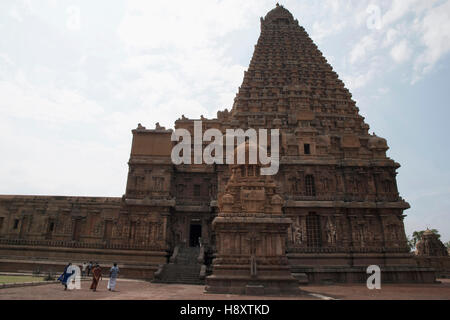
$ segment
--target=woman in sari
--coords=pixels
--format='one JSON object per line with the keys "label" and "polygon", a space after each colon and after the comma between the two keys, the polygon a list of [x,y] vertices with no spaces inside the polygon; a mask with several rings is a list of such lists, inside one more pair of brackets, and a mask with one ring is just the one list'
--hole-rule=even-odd
{"label": "woman in sari", "polygon": [[63,273],[62,273],[58,279],[58,281],[62,281],[61,282],[64,287],[64,290],[67,290],[67,283],[69,278],[74,272],[75,271],[69,272],[68,273],[68,269],[71,265],[71,263],[69,263],[64,269]]}
{"label": "woman in sari", "polygon": [[99,265],[97,263],[93,270],[92,269],[93,278],[92,283],[90,289],[94,291],[95,292],[97,288],[99,282],[102,278],[102,271]]}

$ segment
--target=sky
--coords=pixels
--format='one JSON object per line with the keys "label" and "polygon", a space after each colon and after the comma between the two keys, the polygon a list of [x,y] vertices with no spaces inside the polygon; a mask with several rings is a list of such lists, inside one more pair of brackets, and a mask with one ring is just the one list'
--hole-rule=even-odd
{"label": "sky", "polygon": [[[183,114],[187,117],[215,117],[218,110],[230,109],[249,63],[260,32],[260,18],[275,6],[275,1],[257,0],[195,0],[191,1],[85,0],[1,0],[0,6],[0,194],[104,196],[122,196],[125,190],[132,136],[131,131],[139,123],[152,129],[157,121],[168,128]],[[287,0],[279,3],[286,7],[306,30],[349,89],[371,131],[387,139],[390,149],[387,155],[402,165],[397,175],[400,194],[412,207],[406,211],[405,225],[407,234],[430,227],[438,229],[444,241],[450,241],[450,156],[448,136],[450,93],[450,0],[390,0],[386,1],[346,0]]]}

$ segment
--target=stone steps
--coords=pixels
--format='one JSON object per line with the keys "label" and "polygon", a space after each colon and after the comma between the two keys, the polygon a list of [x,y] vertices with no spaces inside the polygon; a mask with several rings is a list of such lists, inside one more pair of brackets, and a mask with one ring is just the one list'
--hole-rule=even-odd
{"label": "stone steps", "polygon": [[309,282],[308,277],[306,273],[302,273],[298,272],[296,273],[292,273],[292,275],[294,278],[298,280],[300,285],[307,285]]}
{"label": "stone steps", "polygon": [[163,269],[159,277],[153,281],[154,283],[185,284],[196,284],[200,285],[204,284],[204,280],[199,279],[200,275],[201,265],[197,261],[199,253],[199,248],[180,248],[177,256],[174,263],[170,263],[163,266]]}

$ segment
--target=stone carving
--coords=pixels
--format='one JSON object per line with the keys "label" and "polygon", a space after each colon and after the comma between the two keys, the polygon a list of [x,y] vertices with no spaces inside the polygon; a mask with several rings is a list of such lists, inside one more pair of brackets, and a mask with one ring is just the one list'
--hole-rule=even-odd
{"label": "stone carving", "polygon": [[292,225],[292,235],[293,239],[292,240],[295,245],[301,245],[303,242],[303,235],[301,223],[300,225],[298,221],[296,221],[295,224]]}
{"label": "stone carving", "polygon": [[335,245],[337,240],[337,237],[336,226],[332,221],[330,217],[328,217],[327,223],[326,225],[327,241],[329,245]]}
{"label": "stone carving", "polygon": [[164,187],[164,177],[152,177],[153,183],[153,190],[156,191],[163,191]]}
{"label": "stone carving", "polygon": [[155,126],[155,130],[165,130],[165,127],[162,127],[158,121]]}

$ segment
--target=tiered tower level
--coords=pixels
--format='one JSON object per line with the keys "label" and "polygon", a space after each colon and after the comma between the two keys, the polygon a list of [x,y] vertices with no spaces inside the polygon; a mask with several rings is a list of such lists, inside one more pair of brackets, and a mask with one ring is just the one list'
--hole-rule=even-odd
{"label": "tiered tower level", "polygon": [[408,204],[399,197],[396,181],[396,170],[400,165],[386,157],[387,145],[386,140],[368,133],[369,126],[365,123],[349,92],[305,31],[285,8],[278,6],[261,21],[261,34],[248,70],[245,75],[231,111],[230,127],[279,128],[281,133],[281,162],[280,171],[276,178],[281,194],[285,196],[285,213],[294,219],[291,250],[297,252],[323,252],[348,251],[377,251],[386,250],[398,252],[408,252],[403,224],[403,210],[409,208]]}
{"label": "tiered tower level", "polygon": [[[203,129],[216,128],[225,133],[225,129],[280,129],[280,168],[273,181],[281,198],[282,215],[292,221],[286,236],[286,253],[292,273],[307,275],[310,282],[328,279],[343,281],[366,281],[366,267],[375,263],[382,268],[384,281],[434,281],[432,272],[416,267],[409,250],[403,224],[404,212],[410,205],[399,196],[396,181],[396,170],[401,166],[385,155],[388,148],[386,140],[371,133],[349,91],[303,28],[287,9],[279,5],[261,19],[261,33],[248,69],[230,110],[218,111],[216,119],[188,119],[183,116],[175,122],[175,128],[186,128],[194,135],[194,120],[202,120]],[[99,200],[86,201],[89,205],[79,206],[76,199],[68,198],[59,206],[60,199],[34,197],[32,202],[23,197],[0,197],[0,256],[20,255],[13,245],[27,245],[31,253],[34,245],[68,246],[67,240],[82,261],[88,253],[82,247],[101,248],[107,253],[115,249],[114,255],[101,255],[99,250],[95,260],[109,262],[113,259],[126,264],[130,251],[135,255],[129,264],[133,274],[144,274],[149,278],[167,256],[177,252],[179,247],[202,244],[202,255],[207,265],[216,252],[216,236],[211,223],[219,212],[218,201],[226,192],[225,188],[231,176],[231,165],[175,165],[171,162],[172,132],[158,125],[155,129],[147,129],[140,125],[134,130],[126,192],[121,199],[111,199],[114,209],[108,208]],[[52,211],[41,210],[34,212],[35,203],[52,204]],[[27,256],[32,257],[43,255],[41,250]],[[61,206],[61,214],[56,214]]]}

